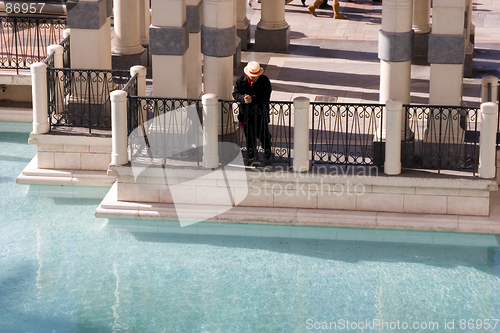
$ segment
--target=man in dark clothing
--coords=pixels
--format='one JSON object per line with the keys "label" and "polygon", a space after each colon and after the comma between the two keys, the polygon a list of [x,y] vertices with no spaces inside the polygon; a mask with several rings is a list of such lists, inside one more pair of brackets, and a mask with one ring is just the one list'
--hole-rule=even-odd
{"label": "man in dark clothing", "polygon": [[263,75],[264,70],[257,61],[250,61],[244,69],[245,74],[238,78],[235,84],[233,92],[233,97],[239,104],[239,111],[238,120],[243,126],[247,144],[247,157],[251,160],[256,159],[258,156],[256,140],[259,139],[264,150],[264,155],[266,159],[272,159],[271,142],[271,136],[268,124],[270,120],[269,115],[269,102],[272,89],[270,81],[267,76]]}

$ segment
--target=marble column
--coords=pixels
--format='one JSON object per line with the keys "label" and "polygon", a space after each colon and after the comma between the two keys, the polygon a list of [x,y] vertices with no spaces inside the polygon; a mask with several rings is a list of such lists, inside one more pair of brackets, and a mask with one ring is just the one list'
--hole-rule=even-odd
{"label": "marble column", "polygon": [[202,50],[204,57],[204,92],[214,94],[223,99],[232,99],[233,73],[233,57],[235,53],[236,23],[236,18],[234,14],[234,1],[230,0],[203,0],[203,24],[201,28]]}
{"label": "marble column", "polygon": [[112,49],[113,59],[113,68],[127,69],[134,65],[146,65],[146,52],[144,48],[141,44],[140,27],[140,8],[139,4],[143,1],[131,0],[114,0],[114,29],[115,33],[114,40],[114,45]]}
{"label": "marble column", "polygon": [[288,49],[290,42],[290,27],[285,19],[285,1],[281,0],[269,0],[261,2],[261,19],[257,25],[257,28],[255,32],[255,51],[274,52],[285,51]]}
{"label": "marble column", "polygon": [[202,2],[199,0],[186,0],[186,18],[188,26],[189,38],[189,47],[186,53],[186,58],[189,65],[187,68],[187,98],[200,98],[202,91],[202,64],[201,41],[202,6]]}
{"label": "marble column", "polygon": [[150,27],[150,52],[152,56],[153,86],[153,95],[159,97],[168,97],[187,98],[187,59],[186,52],[189,47],[189,39],[188,26],[186,20],[186,5],[185,0],[152,0],[152,23]]}
{"label": "marble column", "polygon": [[413,6],[413,22],[412,27],[415,33],[414,40],[414,56],[427,57],[428,51],[428,44],[429,34],[431,30],[430,18],[431,4],[431,0],[415,0]]}
{"label": "marble column", "polygon": [[[414,32],[412,29],[413,4],[413,0],[384,0],[382,8],[382,28],[379,33],[379,44],[378,53],[380,61],[380,93],[379,100],[381,104],[385,104],[390,100],[399,101],[403,104],[410,104],[411,76],[411,61],[413,56]],[[405,126],[401,126],[401,134],[404,138]],[[384,137],[387,129],[383,125]],[[405,117],[401,117],[403,124],[405,121]],[[407,135],[411,135],[410,131],[406,131]]]}
{"label": "marble column", "polygon": [[246,11],[247,1],[245,0],[236,0],[237,16],[237,35],[241,40],[241,50],[247,50],[250,39],[250,22],[246,15]]}
{"label": "marble column", "polygon": [[464,72],[464,77],[473,77],[473,61],[474,43],[471,39],[472,29],[472,21],[471,23],[472,15],[472,0],[465,0],[465,30],[466,28],[465,37],[465,49]]}
{"label": "marble column", "polygon": [[109,15],[109,2],[106,0],[70,0],[66,3],[67,13],[67,24],[71,31],[71,68],[96,69],[111,69],[111,40],[110,36],[111,32]]}
{"label": "marble column", "polygon": [[149,27],[151,23],[151,13],[150,9],[149,0],[140,0],[139,3],[139,13],[140,35],[140,41],[141,45],[146,46],[150,45],[149,44]]}
{"label": "marble column", "polygon": [[429,47],[428,60],[430,64],[430,81],[429,104],[434,105],[460,106],[462,101],[463,72],[465,56],[465,37],[464,20],[465,6],[464,1],[433,0],[433,21],[432,32],[429,38]]}

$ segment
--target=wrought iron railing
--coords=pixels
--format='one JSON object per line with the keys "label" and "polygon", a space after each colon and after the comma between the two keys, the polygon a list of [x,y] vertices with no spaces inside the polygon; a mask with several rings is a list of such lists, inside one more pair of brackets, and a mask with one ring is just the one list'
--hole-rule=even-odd
{"label": "wrought iron railing", "polygon": [[51,52],[43,61],[47,66],[48,67],[52,67],[52,69],[55,65],[54,56],[54,52]]}
{"label": "wrought iron railing", "polygon": [[198,166],[202,160],[203,142],[201,122],[202,108],[201,99],[176,99],[129,96],[127,118],[128,142],[131,152],[132,162],[141,161],[151,164],[175,164],[180,161],[190,163]]}
{"label": "wrought iron railing", "polygon": [[383,105],[377,104],[373,105],[363,104],[336,104],[312,103],[312,121],[310,133],[312,156],[311,155],[312,164],[335,164],[358,165],[375,165],[380,166],[383,160],[382,137]]}
{"label": "wrought iron railing", "polygon": [[59,44],[59,45],[63,46],[63,68],[70,68],[71,66],[70,47],[70,36],[68,36],[62,40]]}
{"label": "wrought iron railing", "polygon": [[88,129],[89,133],[94,129],[111,130],[111,112],[110,93],[117,89],[121,89],[131,80],[130,72],[125,70],[93,70],[83,69],[53,68],[49,67],[47,70],[48,104],[50,122],[52,127],[62,126],[71,127],[80,127]]}
{"label": "wrought iron railing", "polygon": [[220,100],[221,106],[221,111],[220,128],[219,133],[221,142],[233,142],[241,147],[244,159],[251,162],[256,161],[262,161],[268,163],[282,163],[291,164],[291,152],[293,147],[292,136],[292,108],[293,102],[279,102],[273,101],[261,104],[251,108],[244,104],[240,105],[235,100]]}
{"label": "wrought iron railing", "polygon": [[134,76],[130,78],[130,79],[121,90],[125,91],[127,94],[127,96],[136,96],[138,95],[137,84],[138,76],[136,73]]}
{"label": "wrought iron railing", "polygon": [[66,27],[66,18],[40,17],[1,16],[0,21],[0,68],[11,69],[16,69],[18,73],[20,69],[29,69],[31,64],[42,61],[47,57],[47,47],[52,44],[59,44],[63,39],[63,31]]}
{"label": "wrought iron railing", "polygon": [[479,135],[480,125],[478,121],[479,109],[466,107],[426,106],[405,105],[404,139],[402,143],[402,168],[445,170],[461,170],[472,171],[475,175],[477,171],[479,156]]}

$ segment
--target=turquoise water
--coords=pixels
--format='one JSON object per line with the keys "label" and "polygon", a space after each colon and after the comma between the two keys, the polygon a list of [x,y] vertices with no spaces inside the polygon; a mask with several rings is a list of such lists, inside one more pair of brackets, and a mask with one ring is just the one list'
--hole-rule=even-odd
{"label": "turquoise water", "polygon": [[[27,186],[15,184],[15,179],[35,153],[35,147],[27,145],[27,134],[0,132],[0,141],[0,332],[267,332],[430,332],[500,332],[500,288],[500,253],[496,236],[485,235],[458,235],[442,233],[338,229],[326,228],[247,226],[200,223],[184,228],[173,222],[149,222],[97,219],[92,215],[100,200],[45,196],[33,195]],[[331,330],[321,329],[326,324]]]}

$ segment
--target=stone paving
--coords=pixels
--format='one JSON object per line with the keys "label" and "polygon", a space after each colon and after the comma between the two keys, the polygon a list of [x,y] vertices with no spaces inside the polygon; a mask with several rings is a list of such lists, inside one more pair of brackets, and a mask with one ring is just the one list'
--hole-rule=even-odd
{"label": "stone paving", "polygon": [[[242,52],[242,64],[234,75],[240,75],[246,62],[253,60],[259,61],[264,67],[273,84],[272,100],[289,101],[298,96],[305,96],[313,100],[319,97],[327,96],[331,100],[352,103],[378,103],[379,93],[379,84],[378,33],[381,27],[382,3],[369,0],[359,0],[355,3],[341,1],[341,10],[348,20],[333,20],[333,11],[317,9],[318,17],[312,16],[299,0],[295,0],[286,6],[286,19],[291,27],[290,49],[283,53],[254,52],[252,43],[247,51]],[[476,37],[473,78],[464,78],[464,104],[475,107],[479,106],[480,78],[485,75],[500,76],[500,0],[474,0],[473,16],[472,20],[476,27]],[[428,64],[416,59],[412,67],[412,83],[411,104],[428,104],[429,81],[430,69]],[[260,3],[254,2],[252,7],[247,7],[247,15],[251,24],[251,38],[260,19]],[[306,5],[311,4],[313,0],[307,0]]]}

